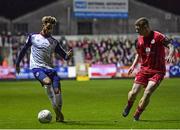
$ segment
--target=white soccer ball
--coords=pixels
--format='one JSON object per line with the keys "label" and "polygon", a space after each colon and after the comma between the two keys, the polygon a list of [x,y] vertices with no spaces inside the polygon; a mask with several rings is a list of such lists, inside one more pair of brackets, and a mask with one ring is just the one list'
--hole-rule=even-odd
{"label": "white soccer ball", "polygon": [[38,119],[40,123],[50,123],[52,119],[52,115],[50,111],[48,110],[41,110],[38,114]]}

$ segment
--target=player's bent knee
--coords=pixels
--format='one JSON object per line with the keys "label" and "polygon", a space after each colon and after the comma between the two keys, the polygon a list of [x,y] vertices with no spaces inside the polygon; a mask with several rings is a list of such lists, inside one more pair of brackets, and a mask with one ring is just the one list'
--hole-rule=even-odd
{"label": "player's bent knee", "polygon": [[130,91],[130,93],[132,96],[136,96],[138,92],[139,91],[132,91],[134,90]]}
{"label": "player's bent knee", "polygon": [[60,89],[59,88],[55,88],[54,91],[55,94],[60,94]]}
{"label": "player's bent knee", "polygon": [[43,79],[43,83],[46,85],[50,85],[52,82],[50,78],[47,77]]}
{"label": "player's bent knee", "polygon": [[150,97],[152,93],[150,90],[146,90],[148,91],[144,91],[144,94],[148,97]]}

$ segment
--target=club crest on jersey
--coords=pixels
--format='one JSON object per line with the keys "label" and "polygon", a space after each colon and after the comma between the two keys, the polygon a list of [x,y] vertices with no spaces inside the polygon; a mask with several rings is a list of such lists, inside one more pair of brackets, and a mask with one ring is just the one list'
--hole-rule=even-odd
{"label": "club crest on jersey", "polygon": [[37,77],[41,74],[38,72],[35,74],[36,76]]}
{"label": "club crest on jersey", "polygon": [[145,50],[146,54],[149,54],[151,50],[148,46]]}
{"label": "club crest on jersey", "polygon": [[151,44],[154,44],[155,42],[154,38],[153,40],[152,38]]}

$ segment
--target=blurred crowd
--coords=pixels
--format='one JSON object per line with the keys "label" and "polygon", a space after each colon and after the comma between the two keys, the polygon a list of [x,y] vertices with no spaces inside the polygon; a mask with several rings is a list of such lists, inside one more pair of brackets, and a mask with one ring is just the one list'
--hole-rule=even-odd
{"label": "blurred crowd", "polygon": [[[58,39],[60,43],[65,50],[70,50],[70,49],[74,50],[75,48],[82,50],[84,59],[84,63],[93,64],[110,64],[112,63],[117,65],[115,66],[127,66],[131,65],[135,57],[136,50],[135,47],[135,40],[130,39],[126,37],[127,38],[121,37],[115,38],[109,37],[105,39],[106,38],[100,38],[100,39],[84,37],[78,40],[74,40],[68,39],[68,40],[64,37],[60,37],[62,38]],[[7,58],[11,55],[12,63],[14,66],[18,53],[23,46],[25,42],[26,38],[26,35],[19,34],[15,35],[11,35],[11,33],[7,33],[6,35],[2,34],[0,37],[0,65],[7,66],[8,66],[8,63]],[[75,65],[75,63],[74,58],[73,58],[67,62],[65,61],[60,57],[56,55],[52,56],[54,66],[71,66]],[[178,41],[174,41],[174,44],[176,48],[176,62],[180,64],[180,45]],[[30,48],[29,51],[24,57],[21,63],[21,67],[28,67],[29,65],[29,58]],[[72,52],[75,53],[74,51]]]}
{"label": "blurred crowd", "polygon": [[[17,56],[18,51],[19,51],[24,44],[26,39],[26,36],[24,34],[18,33],[14,35],[11,34],[11,32],[6,32],[8,33],[2,32],[0,35],[0,65],[5,66],[11,65],[15,65],[15,63]],[[26,56],[25,55],[24,59],[25,61],[26,57],[28,57],[27,53]],[[9,61],[9,59],[11,60],[13,61]],[[28,63],[28,58],[27,61]]]}
{"label": "blurred crowd", "polygon": [[[116,38],[118,39],[109,38],[105,39],[103,38],[99,40],[84,38],[85,39],[75,41],[71,40],[67,41],[67,45],[69,49],[78,48],[82,49],[84,54],[84,62],[90,64],[110,64],[112,63],[118,65],[116,66],[127,65],[133,64],[132,63],[135,56],[135,48],[134,44],[131,40],[127,39],[123,40],[123,38]],[[72,64],[73,66],[73,62],[69,64]]]}

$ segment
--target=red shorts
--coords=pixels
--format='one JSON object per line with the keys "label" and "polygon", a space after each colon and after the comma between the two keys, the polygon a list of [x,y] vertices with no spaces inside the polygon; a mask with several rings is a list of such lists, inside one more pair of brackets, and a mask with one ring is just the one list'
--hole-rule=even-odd
{"label": "red shorts", "polygon": [[140,71],[141,72],[139,72],[136,74],[134,82],[140,84],[145,85],[143,86],[147,86],[149,80],[150,81],[154,81],[158,86],[163,79],[164,78],[164,74],[158,73],[149,73],[147,74]]}

